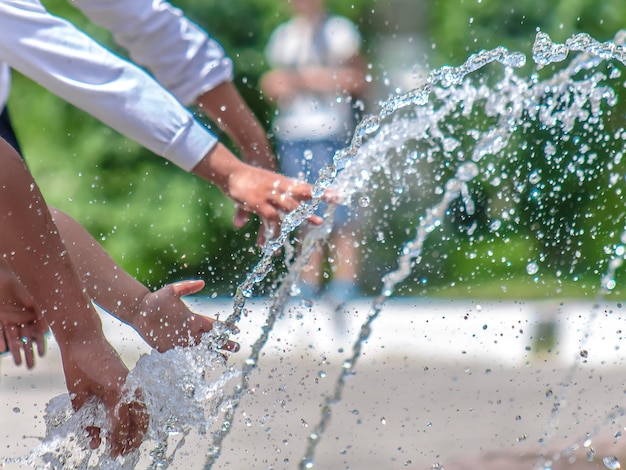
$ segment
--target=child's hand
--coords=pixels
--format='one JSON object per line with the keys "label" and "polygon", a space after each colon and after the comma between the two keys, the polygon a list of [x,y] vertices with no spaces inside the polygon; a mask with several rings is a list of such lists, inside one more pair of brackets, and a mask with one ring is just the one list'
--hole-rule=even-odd
{"label": "child's hand", "polygon": [[[107,411],[110,427],[108,438],[113,458],[126,454],[139,447],[148,428],[149,418],[139,390],[135,394],[135,400],[128,402],[124,401],[123,388],[128,370],[108,342],[102,337],[96,337],[74,344],[63,344],[61,348],[65,377],[73,408],[78,411],[91,397],[102,401]],[[91,449],[98,448],[101,442],[100,431],[91,426],[87,431],[91,439]]]}
{"label": "child's hand", "polygon": [[10,351],[17,366],[21,365],[24,358],[28,369],[34,368],[34,345],[36,345],[39,356],[43,356],[45,352],[45,334],[48,329],[47,323],[43,319],[41,312],[33,298],[27,290],[18,280],[8,265],[0,260],[0,353]]}
{"label": "child's hand", "polygon": [[[256,213],[261,218],[263,226],[258,239],[258,244],[263,244],[266,240],[266,234],[272,234],[276,237],[280,232],[281,219],[284,215],[298,208],[302,202],[310,200],[312,187],[310,184],[256,167],[247,166],[231,178],[228,195],[238,203],[238,215],[234,222],[239,228],[246,219],[242,216],[243,211]],[[316,225],[321,224],[322,218],[314,214],[307,221]]]}
{"label": "child's hand", "polygon": [[[139,332],[149,345],[160,352],[164,352],[176,346],[192,346],[200,342],[202,335],[212,330],[215,320],[201,315],[194,314],[180,298],[184,296],[194,294],[204,289],[204,280],[189,280],[168,285],[154,292],[147,294],[142,300],[138,312],[133,315],[132,325]],[[233,352],[239,351],[239,344],[228,340],[222,349]]]}
{"label": "child's hand", "polygon": [[[256,213],[262,220],[266,233],[275,234],[280,233],[280,224],[283,216],[299,207],[300,203],[312,199],[312,186],[308,183],[293,179],[268,170],[249,165],[237,159],[226,147],[218,143],[193,170],[195,174],[218,185],[238,206],[239,210],[235,222],[239,227],[245,222],[244,211]],[[339,199],[337,194],[327,191],[324,195],[324,199],[329,202],[337,202]],[[318,225],[322,223],[322,218],[314,214],[308,220],[312,223]],[[264,233],[259,236],[259,244],[264,242]]]}
{"label": "child's hand", "polygon": [[0,312],[0,352],[10,351],[13,357],[14,363],[18,366],[22,364],[22,355],[28,369],[32,369],[35,364],[35,345],[39,357],[43,357],[45,353],[45,335],[48,330],[48,324],[41,318],[38,319],[33,312],[24,313],[6,312]]}

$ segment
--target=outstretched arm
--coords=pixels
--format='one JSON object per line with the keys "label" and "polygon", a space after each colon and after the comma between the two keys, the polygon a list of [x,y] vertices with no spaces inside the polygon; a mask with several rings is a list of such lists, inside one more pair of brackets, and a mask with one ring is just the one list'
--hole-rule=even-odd
{"label": "outstretched arm", "polygon": [[[204,281],[200,280],[183,281],[166,286],[154,292],[125,272],[84,228],[68,215],[51,207],[51,212],[60,234],[81,277],[88,294],[94,302],[122,321],[133,326],[150,346],[161,352],[171,349],[176,346],[189,346],[199,342],[203,334],[212,330],[215,319],[193,313],[182,300],[184,296],[198,293],[204,286]],[[229,340],[223,347],[229,351],[237,351],[240,345]]]}
{"label": "outstretched arm", "polygon": [[37,185],[16,152],[5,141],[0,139],[0,164],[4,170],[0,174],[0,221],[3,231],[0,241],[0,254],[30,293],[54,333],[60,348],[67,387],[72,399],[73,406],[78,409],[91,397],[101,400],[107,409],[111,425],[110,441],[112,454],[116,456],[138,447],[147,428],[147,418],[144,405],[136,402],[126,403],[122,402],[122,391],[128,370],[112,347],[103,336],[100,320],[84,290],[78,274],[62,241]]}

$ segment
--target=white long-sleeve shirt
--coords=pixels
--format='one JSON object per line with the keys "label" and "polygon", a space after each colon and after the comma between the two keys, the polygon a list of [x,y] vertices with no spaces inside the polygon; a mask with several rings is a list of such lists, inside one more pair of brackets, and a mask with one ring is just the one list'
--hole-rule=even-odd
{"label": "white long-sleeve shirt", "polygon": [[7,67],[12,67],[67,101],[86,111],[118,131],[187,170],[191,170],[217,142],[216,137],[194,118],[186,107],[203,93],[232,78],[232,62],[225,56],[221,47],[175,8],[162,0],[76,0],[72,2],[94,22],[109,29],[118,43],[127,50],[134,61],[150,70],[160,84],[142,69],[121,58],[102,46],[68,22],[47,12],[39,0],[0,0],[0,107],[4,105],[9,94],[10,78]]}

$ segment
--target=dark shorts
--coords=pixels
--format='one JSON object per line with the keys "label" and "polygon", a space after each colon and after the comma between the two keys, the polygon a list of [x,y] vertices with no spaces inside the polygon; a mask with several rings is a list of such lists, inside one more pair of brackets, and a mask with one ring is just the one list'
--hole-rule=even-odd
{"label": "dark shorts", "polygon": [[16,136],[12,126],[9,114],[7,107],[4,107],[0,115],[0,136],[5,140],[22,156],[22,153]]}

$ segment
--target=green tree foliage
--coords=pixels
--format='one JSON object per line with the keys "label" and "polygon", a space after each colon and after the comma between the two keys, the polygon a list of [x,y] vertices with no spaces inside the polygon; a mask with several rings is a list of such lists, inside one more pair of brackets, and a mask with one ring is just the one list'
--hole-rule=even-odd
{"label": "green tree foliage", "polygon": [[[471,265],[476,278],[499,258],[536,260],[538,264],[562,279],[579,280],[585,277],[589,282],[580,284],[580,293],[589,293],[599,286],[599,278],[606,272],[608,259],[624,227],[623,188],[615,188],[615,174],[624,174],[625,168],[619,157],[623,143],[619,136],[624,125],[626,94],[617,70],[621,68],[619,63],[599,66],[597,72],[618,78],[606,80],[617,94],[618,103],[605,113],[601,124],[580,122],[567,134],[532,123],[520,130],[504,157],[490,163],[495,174],[508,175],[523,183],[532,180],[532,173],[541,175],[541,184],[525,184],[522,193],[516,197],[520,220],[509,228],[508,237],[520,240],[499,251],[492,250],[493,237],[469,236],[457,238],[457,243],[493,253],[481,261],[472,263],[465,258],[466,250],[460,250],[457,256],[451,256],[443,270],[454,278],[454,271],[468,271]],[[547,32],[555,42],[563,42],[575,33],[586,32],[601,42],[611,40],[625,25],[622,13],[626,4],[623,0],[596,2],[585,0],[563,0],[551,2],[528,0],[505,2],[494,0],[465,1],[461,0],[436,0],[430,3],[429,35],[433,44],[432,64],[459,65],[471,54],[483,49],[491,49],[502,45],[513,51],[521,51],[528,57],[527,66],[517,74],[528,77],[535,72],[538,79],[550,76],[563,65],[558,64],[540,71],[530,58],[533,42],[538,31]],[[477,183],[476,189],[486,201],[486,208],[497,206],[503,192],[492,190],[486,178]],[[492,77],[501,77],[502,67],[498,66],[489,71]],[[483,117],[475,114],[471,127],[483,123]],[[517,273],[524,275],[525,263],[519,263]],[[546,151],[546,144],[553,145],[554,155]],[[520,250],[520,241],[524,241],[526,249]],[[490,75],[479,79],[489,82]],[[499,273],[494,279],[503,279]]]}
{"label": "green tree foliage", "polygon": [[[157,157],[15,72],[10,107],[28,163],[49,202],[76,217],[128,272],[154,287],[185,277],[202,277],[209,282],[209,292],[230,293],[259,257],[254,245],[259,222],[255,220],[239,232],[232,229],[233,205],[219,190]],[[491,219],[488,212],[477,215],[482,231],[466,233],[473,221],[454,210],[444,225],[446,236],[427,249],[422,267],[418,267],[406,293],[419,294],[424,281],[444,287],[461,279],[480,278],[504,279],[524,272],[527,260],[532,254],[558,270],[576,258],[576,271],[597,276],[602,272],[607,249],[614,241],[622,196],[606,189],[609,175],[594,170],[594,162],[584,163],[584,184],[574,178],[566,180],[565,197],[551,198],[549,183],[540,194],[528,192],[519,196],[525,230],[515,229],[497,238],[486,229]],[[591,1],[587,0],[519,0],[511,3],[498,0],[423,0],[423,8],[415,8],[414,0],[328,0],[332,10],[351,18],[362,30],[375,81],[379,77],[374,52],[383,36],[425,37],[429,47],[429,67],[461,64],[469,54],[501,45],[529,54],[538,28],[560,42],[576,32],[587,32],[599,40],[610,40],[623,25],[624,0]],[[260,76],[268,68],[262,51],[274,27],[290,15],[286,0],[175,0],[175,4],[212,33],[235,62],[235,84],[268,129],[274,108],[257,89]],[[496,162],[497,170],[527,178],[532,169],[541,168],[546,183],[566,162],[549,162],[542,157],[545,128],[526,133],[512,159]],[[66,0],[48,0],[45,7],[71,21],[123,56],[106,31],[92,25]],[[390,252],[387,262],[378,263],[375,252],[379,243],[366,235],[364,253],[373,257],[364,267],[373,290],[386,269],[393,267],[396,251]],[[399,246],[416,227],[411,214],[399,213],[388,217],[388,240]],[[497,207],[498,199],[485,180],[472,189],[474,197],[486,208]],[[615,81],[620,100],[606,129],[615,132],[624,124],[624,88]],[[447,161],[432,169],[443,179],[455,169]],[[493,252],[503,253],[508,261],[501,266],[493,262]],[[572,154],[569,144],[561,140],[559,150],[564,155]],[[611,151],[598,143],[599,160]],[[545,236],[538,244],[535,223]],[[482,123],[483,116],[473,116],[473,125]],[[615,170],[624,173],[621,162]],[[532,73],[530,64],[523,73]],[[552,68],[537,73],[549,74]]]}

